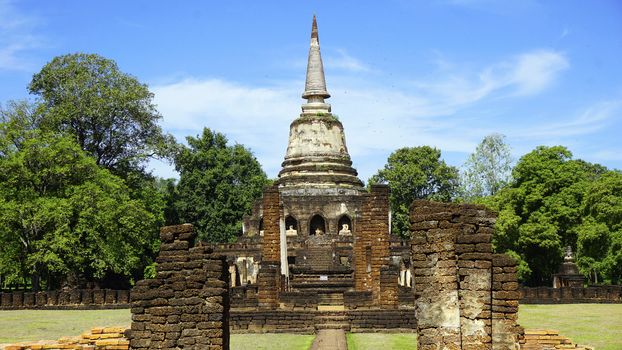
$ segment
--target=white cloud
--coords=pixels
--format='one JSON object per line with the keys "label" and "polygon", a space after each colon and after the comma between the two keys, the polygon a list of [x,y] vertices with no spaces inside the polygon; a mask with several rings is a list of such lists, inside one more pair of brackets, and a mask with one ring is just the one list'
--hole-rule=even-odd
{"label": "white cloud", "polygon": [[[517,129],[515,125],[506,130],[497,121],[499,116],[495,110],[487,111],[487,100],[503,97],[508,103],[543,91],[551,86],[569,64],[562,54],[551,51],[532,51],[483,68],[476,74],[459,73],[454,69],[444,70],[428,81],[391,86],[380,84],[372,76],[357,74],[353,69],[351,75],[341,74],[336,77],[327,77],[332,98],[326,102],[333,103],[333,112],[338,115],[345,128],[347,146],[363,181],[385,164],[387,154],[400,147],[424,145],[436,146],[446,152],[471,153],[483,136],[495,131],[505,133],[509,139],[524,142],[517,149],[535,146],[554,137],[560,138],[597,131],[621,105],[613,102],[596,105],[569,121],[551,121],[547,123],[535,123],[530,128]],[[269,175],[274,177],[278,172],[286,150],[289,125],[300,113],[300,106],[304,101],[300,97],[304,84],[302,80],[283,81],[273,85],[251,86],[222,79],[187,79],[154,87],[155,101],[164,117],[163,127],[181,139],[187,135],[196,135],[205,126],[224,133],[233,141],[243,144],[251,148]],[[457,63],[445,66],[458,68]],[[478,112],[468,112],[475,107]]]}
{"label": "white cloud", "polygon": [[30,63],[23,55],[26,51],[40,47],[41,41],[37,36],[33,34],[33,30],[38,23],[37,19],[19,12],[13,5],[11,1],[5,0],[0,0],[0,69],[13,70],[22,70],[30,68]]}

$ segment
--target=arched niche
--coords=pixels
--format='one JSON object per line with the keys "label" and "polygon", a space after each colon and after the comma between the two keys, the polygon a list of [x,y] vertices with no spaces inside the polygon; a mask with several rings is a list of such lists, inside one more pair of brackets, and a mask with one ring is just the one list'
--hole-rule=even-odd
{"label": "arched niche", "polygon": [[264,232],[264,226],[263,217],[261,217],[259,221],[259,235],[262,236],[263,236]]}
{"label": "arched niche", "polygon": [[341,216],[338,222],[338,233],[341,235],[351,235],[352,233],[352,222],[349,216],[345,215]]}
{"label": "arched niche", "polygon": [[311,218],[309,228],[309,235],[324,234],[326,231],[326,226],[324,218],[321,215],[317,214]]}
{"label": "arched niche", "polygon": [[293,236],[297,235],[298,229],[298,222],[293,216],[289,215],[285,218],[285,222],[286,234],[288,236]]}

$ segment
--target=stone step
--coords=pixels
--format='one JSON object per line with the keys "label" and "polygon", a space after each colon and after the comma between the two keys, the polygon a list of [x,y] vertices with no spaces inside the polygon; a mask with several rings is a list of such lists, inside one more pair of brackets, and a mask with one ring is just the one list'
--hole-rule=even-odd
{"label": "stone step", "polygon": [[294,328],[280,329],[276,329],[270,330],[270,333],[283,333],[304,334],[314,334],[317,328],[313,327],[302,327],[300,328]]}
{"label": "stone step", "polygon": [[315,324],[315,329],[317,330],[330,329],[341,329],[347,331],[351,330],[350,329],[350,325],[351,324],[343,322],[345,323],[327,323]]}
{"label": "stone step", "polygon": [[316,316],[314,319],[315,323],[319,324],[320,323],[338,323],[334,321],[337,321],[346,322],[350,319],[345,315],[323,315],[319,316]]}

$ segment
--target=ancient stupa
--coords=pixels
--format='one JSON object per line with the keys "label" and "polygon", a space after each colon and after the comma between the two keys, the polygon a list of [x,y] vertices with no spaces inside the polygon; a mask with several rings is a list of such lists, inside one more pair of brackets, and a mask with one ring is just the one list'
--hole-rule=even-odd
{"label": "ancient stupa", "polygon": [[352,162],[346,146],[343,125],[331,112],[331,106],[324,101],[331,96],[327,90],[320,48],[317,23],[314,15],[306,76],[305,90],[301,96],[308,101],[302,105],[302,114],[291,123],[287,150],[278,179],[278,183],[286,193],[293,189],[304,189],[315,193],[320,192],[326,193],[328,188],[337,189],[351,189],[355,192],[362,189],[363,184],[357,177],[357,172],[352,166]]}

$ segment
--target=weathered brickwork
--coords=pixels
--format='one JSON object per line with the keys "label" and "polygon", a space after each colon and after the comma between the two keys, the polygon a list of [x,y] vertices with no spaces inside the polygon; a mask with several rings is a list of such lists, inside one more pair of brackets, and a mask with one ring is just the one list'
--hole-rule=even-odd
{"label": "weathered brickwork", "polygon": [[296,311],[279,309],[259,311],[253,310],[232,310],[230,324],[233,333],[261,333],[268,332],[277,333],[281,332],[288,333],[313,333],[318,330],[327,328],[340,329],[355,332],[414,332],[417,322],[415,314],[410,310],[391,310],[369,309],[337,311],[297,310]]}
{"label": "weathered brickwork", "polygon": [[265,189],[263,193],[263,232],[262,261],[275,263],[280,261],[280,226],[279,222],[281,215],[280,201],[278,187],[273,185],[272,187]]}
{"label": "weathered brickwork", "polygon": [[163,227],[160,232],[161,246],[157,261],[157,276],[153,279],[139,281],[132,291],[132,323],[130,335],[130,348],[135,349],[196,349],[229,350],[229,319],[228,272],[224,257],[203,246],[194,246],[196,234],[191,224],[184,225]]}
{"label": "weathered brickwork", "polygon": [[262,259],[257,279],[258,290],[257,294],[259,307],[264,308],[274,308],[278,306],[279,302],[280,276],[280,223],[281,211],[278,187],[275,185],[263,191],[263,224],[264,232],[262,250]]}
{"label": "weathered brickwork", "polygon": [[[515,262],[505,256],[493,254],[491,242],[494,229],[495,215],[481,206],[415,201],[411,208],[412,252],[416,311],[418,316],[418,349],[518,349],[521,328],[515,323],[519,296],[515,273]],[[495,267],[495,263],[502,265]]]}
{"label": "weathered brickwork", "polygon": [[521,345],[521,350],[552,350],[563,349],[586,350],[593,350],[593,347],[578,345],[574,344],[570,339],[560,335],[558,330],[549,330],[536,329],[532,330],[525,330],[525,340]]}
{"label": "weathered brickwork", "polygon": [[492,331],[493,349],[519,349],[516,343],[522,339],[523,335],[523,329],[517,324],[519,300],[520,298],[519,286],[516,273],[516,261],[505,254],[494,254],[492,262]]}
{"label": "weathered brickwork", "polygon": [[127,350],[129,347],[129,342],[124,335],[127,331],[124,327],[93,327],[90,332],[86,332],[79,336],[73,337],[63,337],[56,341],[48,341],[26,342],[18,343],[5,346],[3,349],[8,350],[24,350],[47,349],[63,349],[86,350],[91,350],[95,349],[102,350]]}
{"label": "weathered brickwork", "polygon": [[91,289],[77,289],[73,290],[49,291],[43,291],[35,293],[19,291],[0,293],[0,309],[8,310],[17,309],[102,309],[125,308],[129,307],[129,290]]}
{"label": "weathered brickwork", "polygon": [[[358,229],[354,241],[354,265],[355,287],[357,291],[372,291],[374,304],[379,304],[381,299],[381,271],[383,267],[387,268],[389,264],[389,246],[390,242],[389,219],[389,188],[385,185],[373,185],[369,194],[364,195],[361,217],[359,221]],[[397,304],[397,298],[392,298],[386,303],[393,303]],[[395,287],[395,295],[397,295],[397,284]]]}

